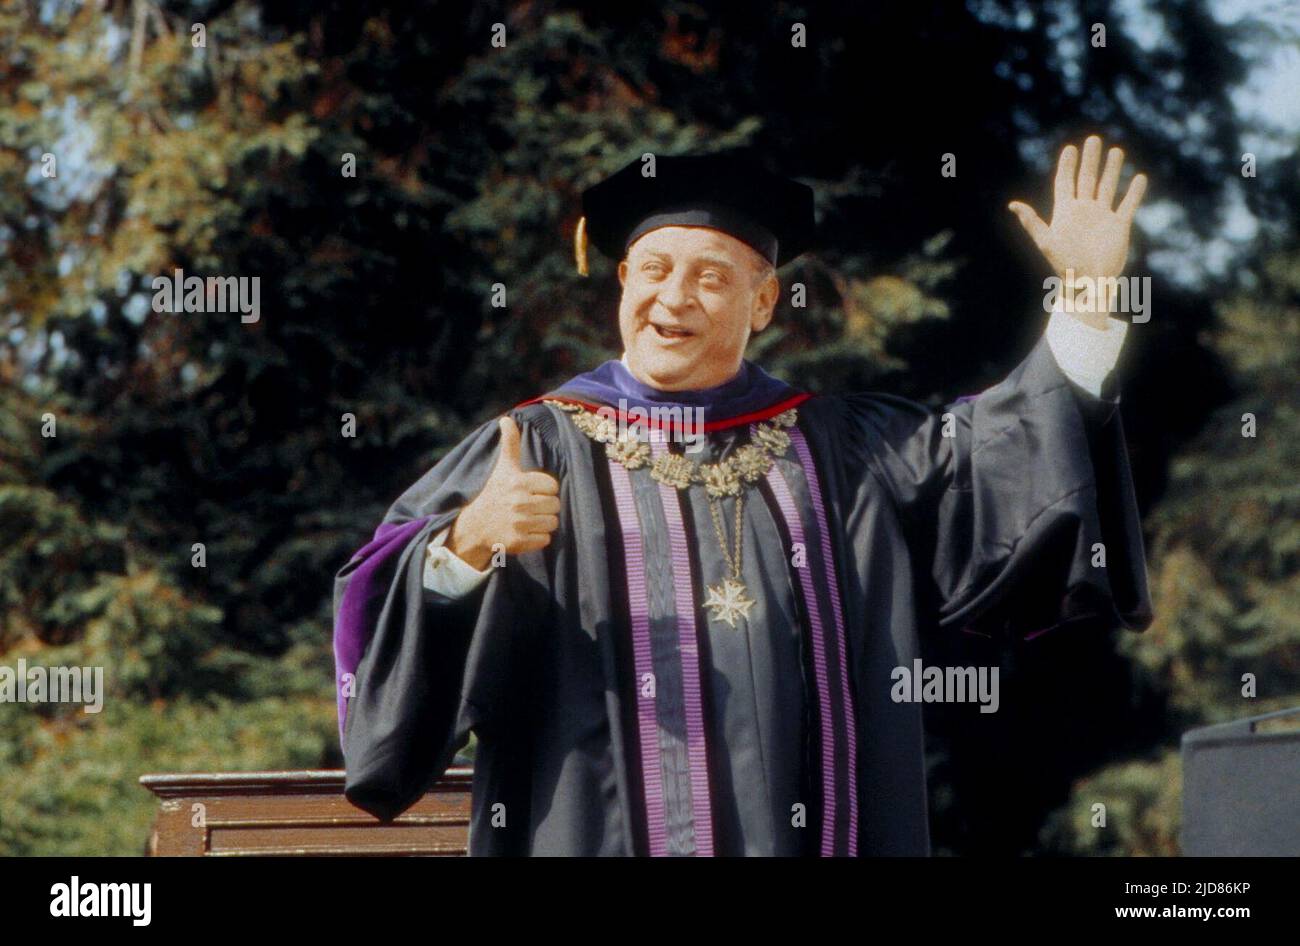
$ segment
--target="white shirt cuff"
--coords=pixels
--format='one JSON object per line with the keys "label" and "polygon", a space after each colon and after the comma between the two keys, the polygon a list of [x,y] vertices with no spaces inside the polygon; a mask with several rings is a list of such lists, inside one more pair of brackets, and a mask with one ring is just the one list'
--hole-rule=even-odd
{"label": "white shirt cuff", "polygon": [[451,528],[447,527],[435,536],[428,544],[423,573],[423,585],[428,590],[450,599],[463,598],[473,591],[491,574],[491,567],[481,572],[454,554],[445,544]]}
{"label": "white shirt cuff", "polygon": [[1123,320],[1107,317],[1107,329],[1097,329],[1064,312],[1058,303],[1051,313],[1046,331],[1047,343],[1058,365],[1067,378],[1094,396],[1100,396],[1102,384],[1117,362],[1129,324]]}

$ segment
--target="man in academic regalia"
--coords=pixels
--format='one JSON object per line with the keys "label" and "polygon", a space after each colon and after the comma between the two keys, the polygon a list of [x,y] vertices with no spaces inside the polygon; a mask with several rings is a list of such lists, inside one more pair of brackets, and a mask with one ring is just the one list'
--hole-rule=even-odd
{"label": "man in academic regalia", "polygon": [[[807,248],[813,233],[812,192],[737,154],[659,159],[652,177],[636,162],[584,194],[585,231],[597,249],[619,260],[621,356],[480,427],[397,499],[370,542],[337,575],[335,640],[348,799],[385,819],[410,807],[475,732],[472,854],[636,854],[923,855],[929,852],[921,705],[893,700],[896,667],[912,668],[923,632],[968,630],[1024,636],[1085,619],[1141,630],[1151,620],[1139,523],[1114,394],[1103,394],[1127,326],[1104,312],[1051,314],[1045,336],[1000,385],[934,413],[892,395],[808,396],[742,358],[749,337],[769,324],[780,288],[774,270]],[[1061,154],[1050,226],[1023,204],[1010,205],[1059,274],[1118,277],[1145,180],[1139,174],[1114,210],[1123,154],[1092,139]]]}

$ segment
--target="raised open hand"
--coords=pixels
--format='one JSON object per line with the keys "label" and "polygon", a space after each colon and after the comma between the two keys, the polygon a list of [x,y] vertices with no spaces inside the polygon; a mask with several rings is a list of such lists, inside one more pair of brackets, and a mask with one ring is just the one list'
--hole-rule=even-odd
{"label": "raised open hand", "polygon": [[1069,144],[1061,151],[1054,186],[1054,202],[1050,225],[1045,223],[1029,205],[1013,200],[1008,206],[1045,256],[1058,276],[1065,280],[1087,277],[1095,279],[1119,276],[1125,267],[1133,218],[1146,190],[1147,177],[1140,173],[1135,176],[1119,206],[1112,210],[1125,155],[1119,147],[1109,149],[1104,169],[1098,178],[1102,142],[1099,136],[1090,136],[1085,140],[1081,161],[1078,149]]}

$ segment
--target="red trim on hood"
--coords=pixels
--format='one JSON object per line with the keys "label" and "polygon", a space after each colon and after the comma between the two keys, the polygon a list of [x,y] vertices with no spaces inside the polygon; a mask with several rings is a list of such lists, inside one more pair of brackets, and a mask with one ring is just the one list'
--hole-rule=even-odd
{"label": "red trim on hood", "polygon": [[[704,432],[709,433],[741,425],[763,421],[792,408],[813,397],[810,393],[802,392],[761,410],[725,419],[706,422],[704,426]],[[614,408],[563,395],[543,395],[525,401],[515,405],[515,410],[547,400],[553,400],[578,405],[592,411],[613,410]],[[661,429],[666,425],[662,422],[650,421],[648,425],[656,429]],[[674,429],[681,425],[671,422],[668,426]]]}

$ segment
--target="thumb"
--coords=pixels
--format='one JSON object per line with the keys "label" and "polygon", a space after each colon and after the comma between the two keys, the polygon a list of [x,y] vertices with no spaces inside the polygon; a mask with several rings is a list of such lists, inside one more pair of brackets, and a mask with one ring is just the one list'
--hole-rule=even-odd
{"label": "thumb", "polygon": [[501,439],[500,452],[496,469],[504,467],[516,470],[521,470],[521,432],[513,418],[507,415],[500,418],[498,423]]}
{"label": "thumb", "polygon": [[1031,207],[1019,201],[1013,201],[1007,206],[1017,217],[1022,226],[1038,246],[1042,247],[1046,239],[1049,228]]}

